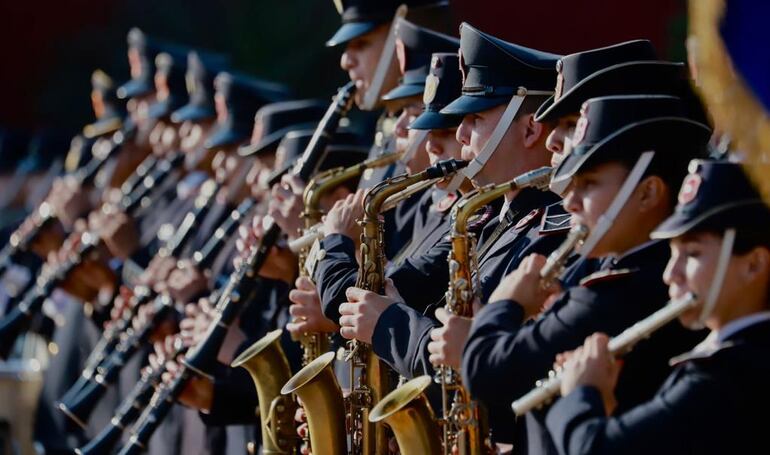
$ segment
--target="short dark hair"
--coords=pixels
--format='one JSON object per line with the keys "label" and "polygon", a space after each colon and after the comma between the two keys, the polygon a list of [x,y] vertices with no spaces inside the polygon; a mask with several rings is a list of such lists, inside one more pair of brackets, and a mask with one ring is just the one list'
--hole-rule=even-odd
{"label": "short dark hair", "polygon": [[549,97],[549,95],[526,95],[519,109],[514,118],[514,122],[518,120],[522,117],[527,115],[536,113],[540,107]]}

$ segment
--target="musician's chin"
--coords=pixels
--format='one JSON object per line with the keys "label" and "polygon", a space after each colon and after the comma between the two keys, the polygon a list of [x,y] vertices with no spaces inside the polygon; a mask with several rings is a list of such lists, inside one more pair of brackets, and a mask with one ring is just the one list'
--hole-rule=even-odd
{"label": "musician's chin", "polygon": [[699,330],[703,328],[703,325],[700,320],[700,315],[701,309],[699,304],[696,307],[688,309],[679,316],[679,322],[686,328],[693,330]]}

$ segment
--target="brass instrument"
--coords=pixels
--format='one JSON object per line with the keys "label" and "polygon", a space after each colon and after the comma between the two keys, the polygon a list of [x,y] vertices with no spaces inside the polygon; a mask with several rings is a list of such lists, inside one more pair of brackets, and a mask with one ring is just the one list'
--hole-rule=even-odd
{"label": "brass instrument", "polygon": [[[385,213],[397,207],[399,203],[407,199],[413,195],[432,186],[441,179],[437,178],[415,184],[388,198],[382,206],[381,213]],[[305,229],[302,236],[290,242],[288,246],[292,252],[297,253],[312,245],[316,239],[321,239],[325,236],[322,223],[317,223]],[[383,158],[391,156],[398,158],[393,154],[389,154],[382,157]],[[387,163],[381,166],[389,164]]]}
{"label": "brass instrument", "polygon": [[345,421],[345,406],[340,387],[332,367],[335,357],[334,352],[328,352],[319,356],[304,367],[283,386],[281,393],[286,396],[295,394],[302,403],[307,419],[311,447],[313,455],[335,455],[347,453],[347,447]]}
{"label": "brass instrument", "polygon": [[243,352],[231,363],[231,367],[243,367],[249,372],[257,389],[263,446],[263,454],[292,454],[296,445],[296,437],[294,423],[296,404],[291,398],[280,394],[281,388],[291,377],[291,371],[288,362],[280,344],[282,330],[276,330],[269,333]]}
{"label": "brass instrument", "polygon": [[[440,453],[442,445],[444,453],[450,453],[455,446],[461,454],[483,454],[487,445],[485,440],[488,432],[485,426],[482,411],[477,403],[471,400],[467,389],[462,385],[459,373],[446,366],[440,366],[434,379],[442,388],[443,417],[440,428],[435,420],[421,418],[422,413],[411,412],[401,415],[400,420],[411,416],[415,419],[409,425],[401,424],[393,427],[401,452],[405,454],[418,453]],[[447,312],[466,317],[473,317],[473,302],[480,289],[477,276],[476,237],[467,230],[468,219],[480,208],[510,191],[530,187],[547,190],[552,171],[551,167],[543,167],[523,174],[506,183],[496,185],[491,184],[465,196],[453,207],[451,215],[452,225],[450,232],[452,247],[448,257],[450,280],[445,296]],[[401,387],[387,397],[383,408],[388,408],[390,413],[416,406],[412,401],[416,399],[423,400],[421,393],[431,382],[418,378],[409,382],[409,389],[401,393]],[[426,446],[420,445],[426,440],[431,440],[436,434],[444,437],[440,447],[432,446],[431,452],[425,452]],[[401,431],[423,435],[416,439],[414,434],[402,435]],[[378,404],[378,412],[385,412]]]}
{"label": "brass instrument", "polygon": [[[397,152],[382,156],[373,158],[347,168],[340,167],[326,171],[320,174],[309,182],[303,194],[304,209],[302,216],[305,222],[306,229],[311,229],[322,220],[323,212],[320,207],[321,197],[333,190],[343,183],[359,176],[367,169],[380,167],[388,165],[398,160],[400,156]],[[329,338],[327,334],[319,333],[307,333],[302,335],[300,342],[303,348],[303,366],[329,350]],[[299,261],[299,276],[310,276],[306,262],[310,251],[309,243],[298,251]]]}
{"label": "brass instrument", "polygon": [[564,265],[574,251],[582,245],[589,233],[589,229],[585,225],[579,224],[572,227],[567,237],[561,245],[548,256],[546,263],[540,271],[541,285],[545,290],[553,284],[553,282],[564,272]]}
{"label": "brass instrument", "polygon": [[[469,233],[467,229],[468,220],[480,208],[510,191],[530,187],[546,190],[553,170],[547,166],[524,174],[506,183],[484,187],[460,201],[453,209],[450,237],[452,244],[452,248],[448,257],[450,280],[446,296],[446,311],[456,315],[469,318],[473,316],[473,303],[481,289],[478,280],[478,261],[476,253],[476,239],[473,233]],[[470,399],[470,394],[462,384],[459,373],[446,366],[439,366],[435,380],[440,384],[442,389],[443,421],[443,445],[445,454],[451,453],[452,447],[456,446],[461,454],[481,455],[487,444],[485,440],[488,430],[485,426],[482,412],[477,403]]]}
{"label": "brass instrument", "polygon": [[[656,331],[677,318],[686,311],[696,306],[697,302],[696,295],[688,294],[684,298],[670,301],[660,309],[630,327],[609,340],[608,349],[613,356],[619,357],[631,351],[637,343],[649,337]],[[542,407],[560,395],[562,377],[560,372],[550,371],[547,379],[538,381],[534,389],[512,403],[512,409],[517,416],[521,416],[532,410]]]}
{"label": "brass instrument", "polygon": [[432,383],[432,378],[427,375],[422,375],[409,381],[383,398],[370,412],[369,418],[370,422],[384,422],[391,428],[395,435],[399,446],[399,452],[403,455],[421,455],[442,453],[442,439],[436,424],[436,416],[425,395],[424,390]]}
{"label": "brass instrument", "polygon": [[[384,428],[369,421],[368,417],[369,409],[383,398],[389,387],[389,378],[384,365],[371,351],[371,347],[355,340],[348,342],[346,361],[350,361],[350,376],[351,392],[348,398],[348,421],[350,422],[351,450],[353,454],[362,454],[387,453],[388,442]],[[364,215],[360,223],[362,228],[361,239],[361,266],[357,278],[356,287],[382,294],[384,290],[385,257],[384,252],[383,227],[380,218],[381,208],[388,198],[419,182],[447,176],[466,166],[467,162],[451,160],[438,163],[422,172],[412,175],[404,175],[385,180],[371,189],[364,200]]]}

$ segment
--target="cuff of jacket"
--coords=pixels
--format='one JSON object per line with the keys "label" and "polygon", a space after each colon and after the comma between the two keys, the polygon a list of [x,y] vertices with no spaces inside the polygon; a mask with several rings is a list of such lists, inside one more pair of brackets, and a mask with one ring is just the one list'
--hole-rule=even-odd
{"label": "cuff of jacket", "polygon": [[403,303],[390,305],[381,315],[375,326],[372,338],[373,352],[401,375],[410,378],[415,376],[415,368],[422,346],[428,345],[425,341],[436,324],[432,319],[421,314]]}
{"label": "cuff of jacket", "polygon": [[[355,258],[356,252],[355,245],[352,239],[346,236],[339,234],[331,234],[321,239],[321,248],[327,252],[328,261],[333,259],[337,261],[340,256],[346,256],[350,257],[351,264],[357,264]],[[338,323],[340,317],[339,310],[339,304],[342,302],[327,302],[325,298],[326,291],[324,284],[332,284],[326,282],[320,271],[327,269],[321,265],[325,259],[321,259],[315,269],[315,275],[313,278],[316,284],[318,294],[321,300],[322,310],[326,318]]]}
{"label": "cuff of jacket", "polygon": [[605,413],[603,401],[600,391],[592,386],[580,386],[566,396],[559,399],[548,410],[545,423],[548,430],[558,448],[566,450],[570,445],[571,432],[576,429],[577,420],[583,420],[593,418],[605,418]]}

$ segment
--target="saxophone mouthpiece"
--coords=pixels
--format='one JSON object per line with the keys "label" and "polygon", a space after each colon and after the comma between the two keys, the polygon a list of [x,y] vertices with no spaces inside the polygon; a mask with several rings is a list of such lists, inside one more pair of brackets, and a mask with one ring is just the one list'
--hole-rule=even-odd
{"label": "saxophone mouthpiece", "polygon": [[450,159],[441,161],[425,170],[427,175],[428,179],[447,177],[468,166],[469,161],[463,160]]}

